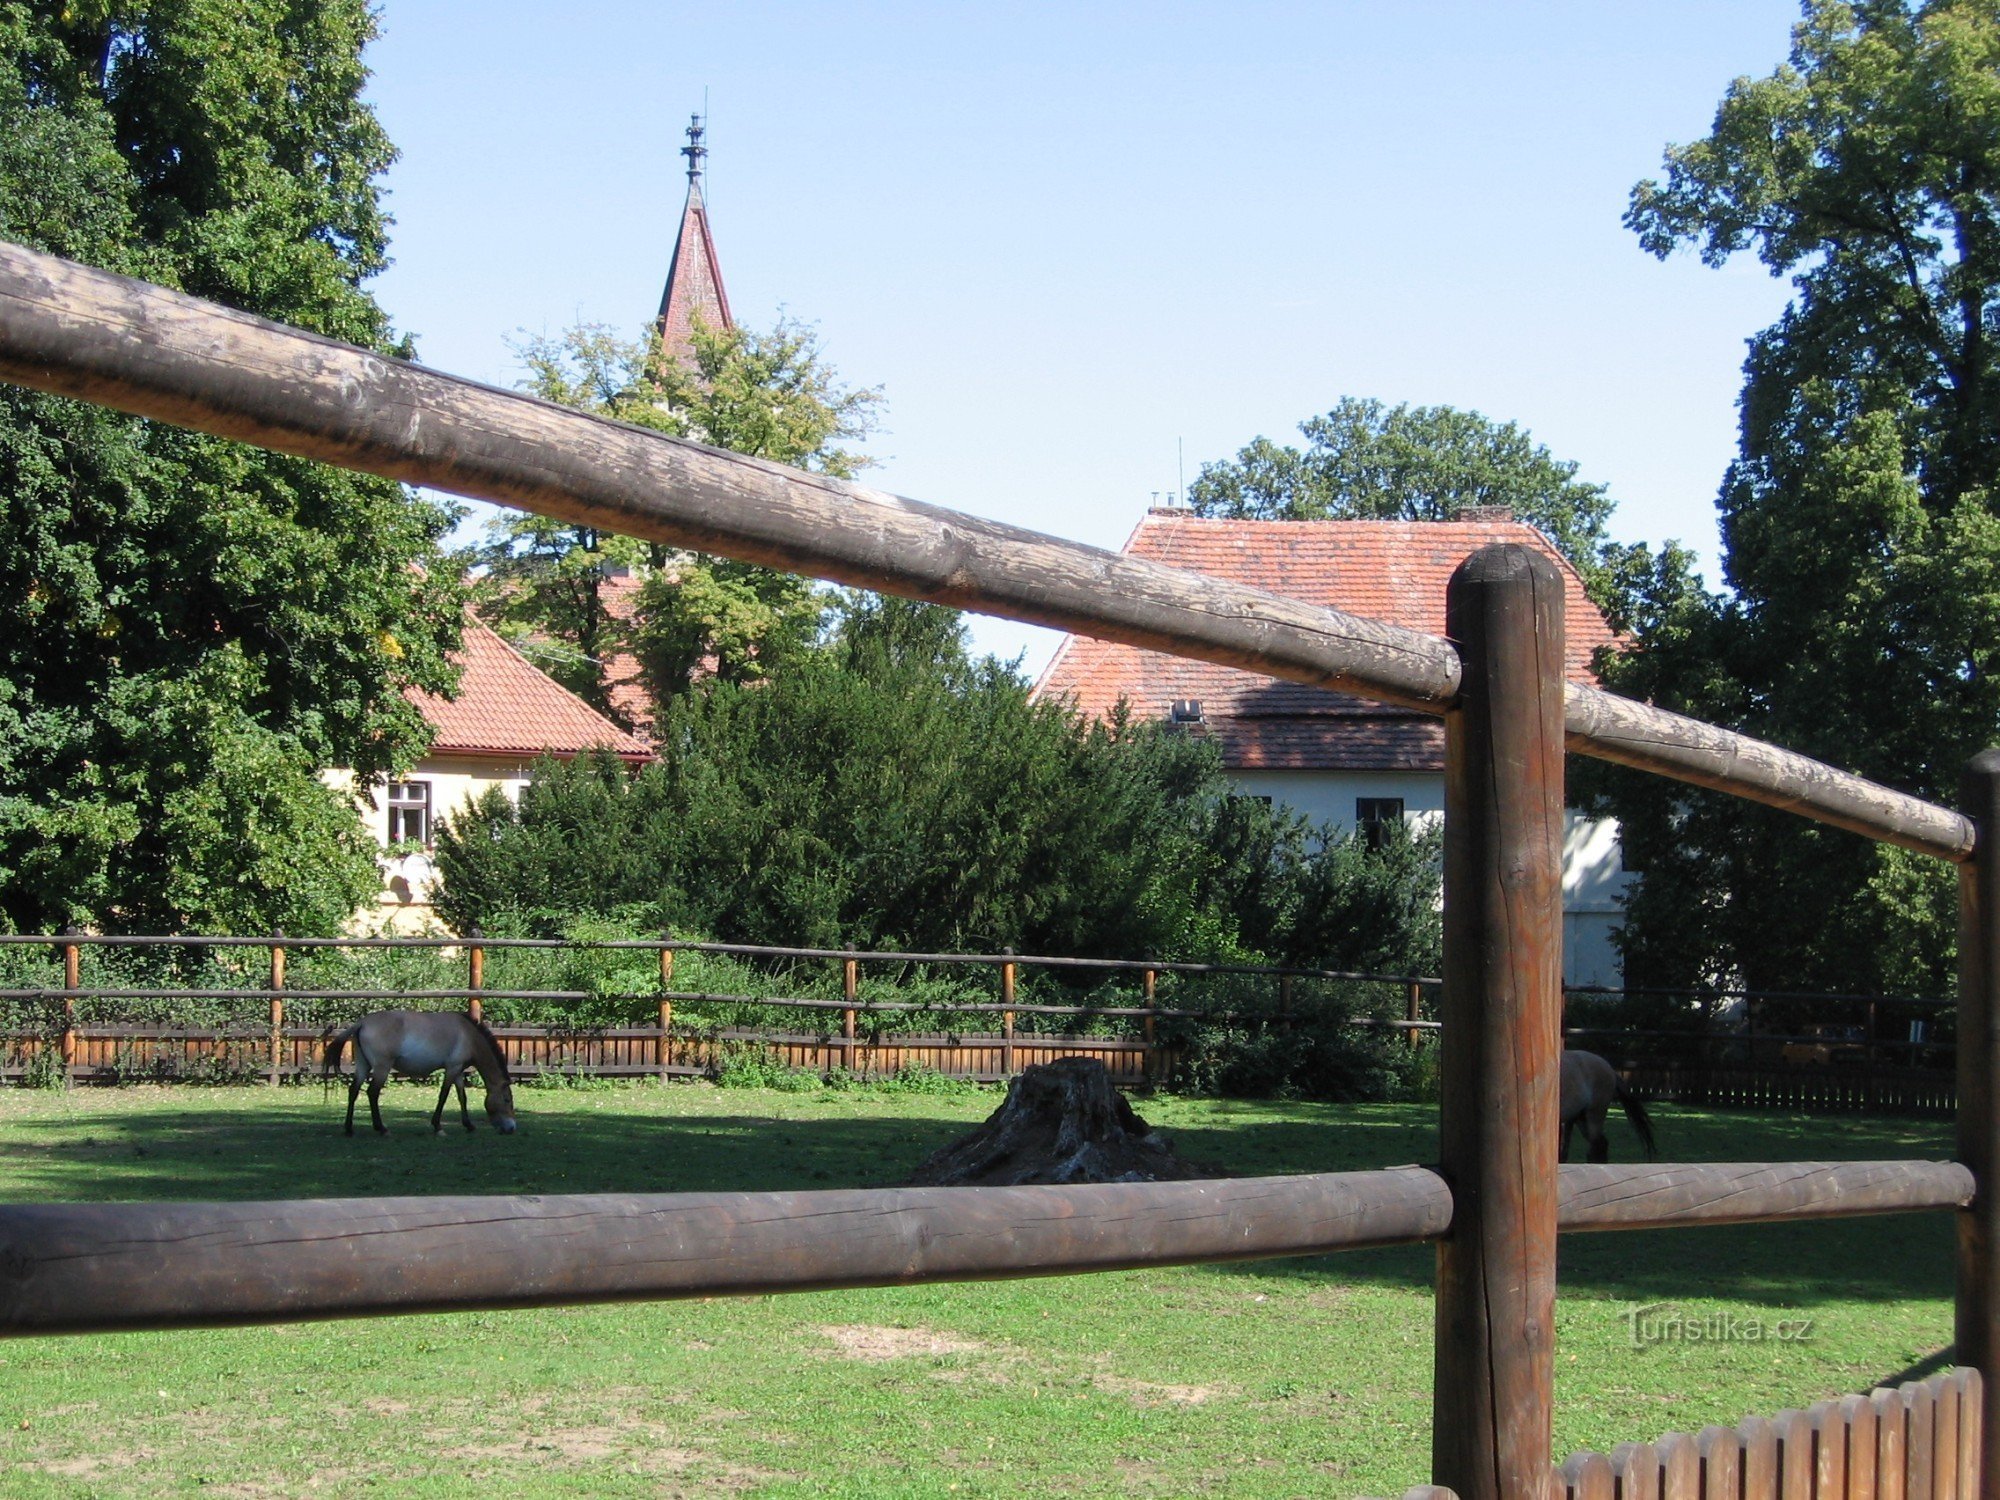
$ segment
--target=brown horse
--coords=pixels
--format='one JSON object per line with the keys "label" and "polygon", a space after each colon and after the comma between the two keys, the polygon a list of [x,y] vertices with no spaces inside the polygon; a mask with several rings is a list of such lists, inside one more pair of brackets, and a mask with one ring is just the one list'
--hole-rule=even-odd
{"label": "brown horse", "polygon": [[513,1133],[516,1127],[508,1069],[497,1039],[484,1024],[460,1013],[395,1010],[372,1013],[332,1036],[325,1047],[324,1074],[330,1078],[338,1069],[341,1055],[351,1040],[356,1055],[346,1114],[346,1133],[353,1136],[355,1104],[365,1077],[374,1130],[385,1134],[378,1098],[391,1073],[420,1079],[442,1070],[443,1082],[431,1123],[434,1132],[442,1133],[442,1118],[451,1090],[456,1086],[464,1128],[475,1128],[466,1103],[465,1073],[475,1067],[485,1083],[485,1109],[501,1134]]}
{"label": "brown horse", "polygon": [[1603,1127],[1611,1104],[1619,1103],[1639,1136],[1649,1160],[1655,1157],[1655,1142],[1650,1122],[1639,1100],[1627,1091],[1614,1068],[1603,1058],[1587,1051],[1567,1050],[1562,1055],[1560,1069],[1560,1096],[1561,1140],[1558,1159],[1566,1161],[1574,1127],[1581,1123],[1588,1143],[1588,1160],[1593,1163],[1608,1162],[1608,1141]]}

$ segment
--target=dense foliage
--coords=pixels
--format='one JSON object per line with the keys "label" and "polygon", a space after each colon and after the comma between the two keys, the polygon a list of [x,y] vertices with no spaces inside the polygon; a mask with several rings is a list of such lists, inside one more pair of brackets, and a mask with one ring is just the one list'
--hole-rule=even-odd
{"label": "dense foliage", "polygon": [[1251,954],[1354,968],[1432,969],[1436,962],[1436,867],[1429,845],[1398,838],[1379,854],[1353,838],[1322,839],[1258,799],[1233,796],[1212,744],[1153,726],[1085,723],[1060,705],[1032,702],[1016,675],[991,659],[970,660],[956,616],[933,607],[864,596],[848,599],[830,640],[763,685],[718,684],[671,700],[661,722],[660,762],[633,776],[612,759],[543,765],[517,806],[495,796],[452,819],[438,838],[439,912],[456,927],[556,931],[573,913],[623,913],[644,923],[734,940],[928,951],[1016,949],[1066,955],[1220,958]]}
{"label": "dense foliage", "polygon": [[[455,582],[414,566],[432,555],[450,516],[394,485],[119,416],[83,404],[0,389],[0,590],[10,618],[0,637],[0,926],[34,931],[77,920],[116,930],[331,929],[380,879],[354,808],[315,774],[339,764],[372,778],[420,752],[426,733],[404,687],[446,688],[459,617]],[[372,18],[363,0],[160,0],[59,6],[0,2],[0,235],[380,350],[395,344],[385,317],[360,284],[384,264],[384,226],[375,183],[393,152],[360,94]]]}
{"label": "dense foliage", "polygon": [[[1694,246],[1711,265],[1750,250],[1796,288],[1784,317],[1752,340],[1742,401],[1741,448],[1719,496],[1728,593],[1711,597],[1685,579],[1665,580],[1640,631],[1641,650],[1614,668],[1613,685],[1948,802],[1964,759],[2000,734],[2000,375],[1993,329],[2000,298],[2000,15],[1989,0],[1808,0],[1787,67],[1731,86],[1707,138],[1668,152],[1666,180],[1637,187],[1627,221],[1656,255]],[[1933,991],[1946,981],[1952,940],[1951,875],[1933,862],[1743,804],[1654,782],[1613,778],[1610,800],[1645,878],[1629,914],[1633,972],[1661,981],[1737,975],[1756,987]]]}

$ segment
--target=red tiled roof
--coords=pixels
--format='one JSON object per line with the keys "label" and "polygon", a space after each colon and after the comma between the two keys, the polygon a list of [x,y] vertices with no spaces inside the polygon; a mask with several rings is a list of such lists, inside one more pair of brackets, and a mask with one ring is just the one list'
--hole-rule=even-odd
{"label": "red tiled roof", "polygon": [[734,327],[699,185],[691,181],[669,274],[657,319],[665,354],[686,364],[691,364],[691,331],[696,314],[710,329],[726,329]]}
{"label": "red tiled roof", "polygon": [[545,752],[563,756],[603,747],[631,760],[651,757],[647,747],[533,666],[498,635],[468,614],[459,661],[463,671],[457,697],[453,701],[414,691],[410,696],[436,731],[431,754],[535,756]]}
{"label": "red tiled roof", "polygon": [[[1144,516],[1123,550],[1128,554],[1432,634],[1445,632],[1445,584],[1460,561],[1479,548],[1499,541],[1532,544],[1556,561],[1564,576],[1567,602],[1567,671],[1573,681],[1596,682],[1590,666],[1596,651],[1616,638],[1574,570],[1535,529],[1521,522],[1492,520],[1441,522],[1333,521],[1305,522],[1205,519],[1180,511],[1153,511]],[[1067,637],[1034,689],[1037,697],[1067,697],[1085,714],[1103,718],[1122,697],[1141,719],[1164,719],[1177,699],[1202,702],[1205,728],[1232,769],[1438,771],[1443,765],[1442,726],[1437,719],[1346,694],[1079,636]]]}

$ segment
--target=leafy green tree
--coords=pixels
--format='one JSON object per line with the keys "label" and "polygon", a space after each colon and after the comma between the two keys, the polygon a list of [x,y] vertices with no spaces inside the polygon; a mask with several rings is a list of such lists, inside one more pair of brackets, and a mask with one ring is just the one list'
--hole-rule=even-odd
{"label": "leafy green tree", "polygon": [[577,913],[612,915],[745,941],[924,949],[1021,949],[1083,955],[1289,959],[1342,965],[1420,966],[1436,954],[1435,851],[1369,856],[1358,840],[1314,838],[1295,818],[1232,792],[1213,744],[1155,726],[1086,722],[1059,705],[1030,702],[1025,686],[999,662],[969,658],[956,613],[897,599],[846,596],[829,644],[755,689],[726,683],[671,699],[662,722],[659,763],[629,777],[613,760],[543,765],[517,807],[498,797],[455,819],[439,838],[440,908],[453,923],[557,931]]}
{"label": "leafy green tree", "polygon": [[[420,753],[427,731],[405,688],[447,689],[460,604],[450,573],[426,568],[451,517],[395,485],[13,389],[0,392],[0,590],[14,605],[10,629],[0,633],[0,924],[26,930],[80,920],[113,929],[268,928],[330,930],[378,880],[352,805],[319,783],[317,769],[343,764],[372,779]],[[0,0],[0,235],[381,350],[400,347],[361,283],[384,264],[384,224],[375,183],[393,152],[360,94],[373,21],[363,0],[170,0],[54,6]]]}
{"label": "leafy green tree", "polygon": [[[535,517],[507,517],[492,524],[485,556],[492,582],[486,611],[510,634],[537,636],[545,669],[596,706],[613,711],[602,665],[611,653],[630,647],[656,701],[683,690],[698,672],[725,682],[758,681],[816,639],[825,608],[812,582],[771,569],[646,545],[595,530]],[[644,340],[624,340],[604,325],[586,325],[520,345],[531,391],[550,400],[740,453],[846,478],[868,461],[840,445],[873,431],[880,391],[847,389],[823,357],[812,328],[785,318],[768,332],[712,328],[696,319],[688,363],[664,357],[656,331]],[[604,598],[603,582],[615,568],[646,571],[634,621],[616,619]]]}
{"label": "leafy green tree", "polygon": [[[1665,180],[1637,186],[1626,221],[1655,255],[1695,246],[1710,265],[1750,251],[1796,288],[1783,318],[1752,341],[1743,396],[1741,446],[1719,496],[1727,594],[1683,599],[1640,634],[1641,649],[1614,670],[1614,685],[1799,749],[1928,796],[1950,799],[1961,762],[2000,733],[2000,491],[2000,378],[1993,334],[2000,276],[2000,13],[1975,0],[1807,0],[1786,67],[1730,86],[1707,138],[1667,152]],[[1950,955],[1949,872],[1885,847],[1686,790],[1623,783],[1612,796],[1646,872],[1630,921],[1634,951],[1657,978],[1732,974],[1776,987],[1934,989],[1945,982]]]}
{"label": "leafy green tree", "polygon": [[1620,581],[1630,570],[1647,566],[1644,550],[1621,547],[1608,541],[1605,528],[1614,505],[1604,486],[1578,480],[1576,463],[1558,460],[1515,423],[1496,423],[1480,414],[1446,407],[1385,406],[1380,400],[1343,397],[1331,411],[1299,424],[1308,446],[1302,451],[1258,436],[1232,460],[1205,465],[1187,495],[1198,515],[1271,520],[1357,519],[1443,521],[1480,507],[1507,507],[1516,518],[1537,527],[1578,568],[1600,604],[1611,609],[1621,600]]}

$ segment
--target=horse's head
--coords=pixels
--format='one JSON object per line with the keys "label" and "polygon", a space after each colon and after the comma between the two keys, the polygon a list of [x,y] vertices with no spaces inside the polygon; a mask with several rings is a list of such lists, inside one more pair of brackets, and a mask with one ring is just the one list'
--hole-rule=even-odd
{"label": "horse's head", "polygon": [[485,1056],[480,1055],[481,1049],[476,1044],[473,1059],[481,1074],[485,1087],[485,1108],[495,1129],[501,1134],[513,1134],[517,1129],[511,1086],[511,1079],[505,1055],[497,1037],[483,1021],[466,1017],[484,1046]]}
{"label": "horse's head", "polygon": [[511,1134],[515,1132],[517,1127],[510,1084],[503,1078],[497,1088],[490,1086],[486,1090],[485,1107],[493,1126],[500,1134]]}

